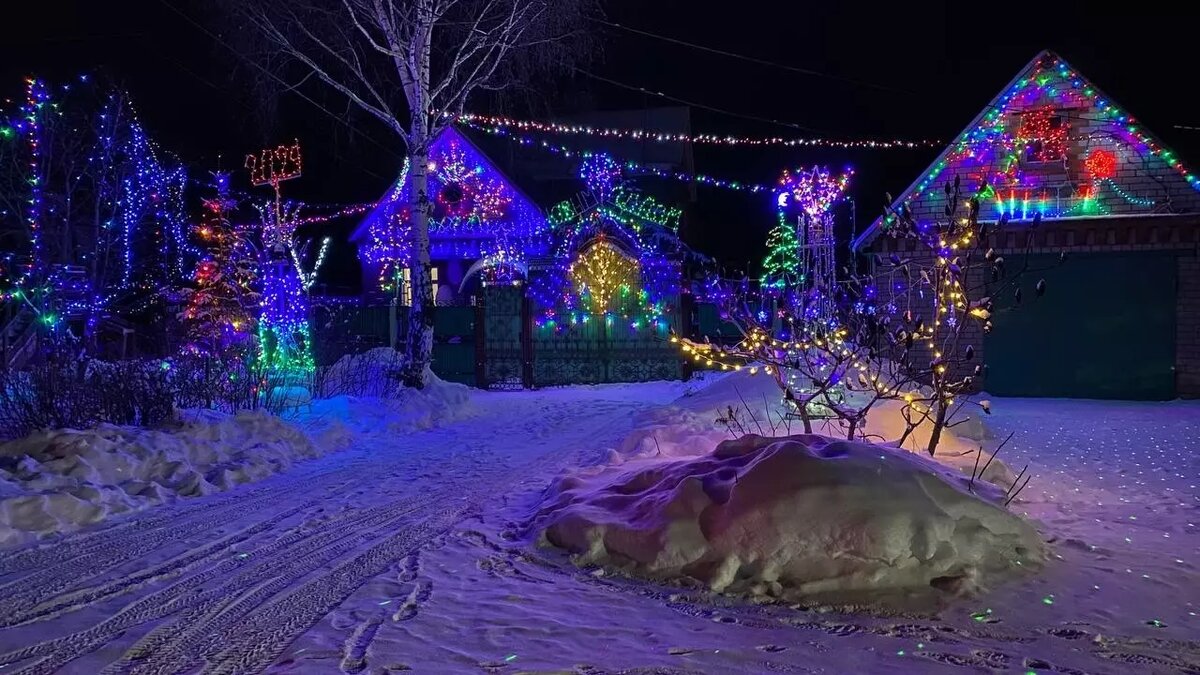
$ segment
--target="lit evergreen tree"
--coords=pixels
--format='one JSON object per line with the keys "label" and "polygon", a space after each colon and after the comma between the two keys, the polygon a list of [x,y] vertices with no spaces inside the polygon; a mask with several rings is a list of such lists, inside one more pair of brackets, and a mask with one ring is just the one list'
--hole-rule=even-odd
{"label": "lit evergreen tree", "polygon": [[762,282],[764,287],[779,291],[789,287],[793,287],[804,281],[802,269],[800,243],[796,235],[795,225],[781,215],[778,224],[768,233],[767,242],[768,253],[763,262],[763,271]]}
{"label": "lit evergreen tree", "polygon": [[257,276],[255,259],[249,240],[229,221],[229,215],[237,203],[228,196],[228,176],[217,175],[218,194],[215,198],[203,200],[204,212],[195,233],[208,254],[198,264],[194,276],[196,287],[185,291],[186,306],[181,315],[187,330],[187,348],[194,352],[217,356],[243,356],[251,346],[255,330],[258,294],[254,289]]}

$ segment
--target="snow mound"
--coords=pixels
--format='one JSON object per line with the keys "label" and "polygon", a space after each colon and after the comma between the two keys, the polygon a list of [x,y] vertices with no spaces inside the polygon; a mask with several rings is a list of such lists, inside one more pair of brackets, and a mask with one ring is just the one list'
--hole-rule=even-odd
{"label": "snow mound", "polygon": [[380,347],[358,354],[344,355],[326,370],[320,373],[316,389],[321,397],[330,398],[340,396],[375,397],[392,397],[405,391],[401,378],[406,357],[400,352],[388,347]]}
{"label": "snow mound", "polygon": [[242,412],[232,416],[206,411],[184,413],[189,420],[176,430],[154,430],[103,424],[88,430],[60,430],[36,433],[0,446],[0,546],[18,543],[40,534],[70,531],[120,513],[139,510],[176,498],[189,498],[222,491],[286,470],[298,461],[314,458],[348,444],[346,436],[333,428],[313,439],[295,426],[262,412]]}
{"label": "snow mound", "polygon": [[886,594],[938,591],[968,596],[1020,570],[1038,567],[1044,556],[1040,536],[1030,524],[999,506],[1004,494],[997,487],[977,481],[970,492],[967,478],[928,459],[903,450],[809,435],[778,438],[751,436],[720,443],[711,454],[681,460],[634,463],[631,468],[597,468],[560,479],[548,493],[533,522],[543,542],[572,551],[578,564],[602,564],[657,579],[694,579],[716,591],[826,602],[887,602]]}

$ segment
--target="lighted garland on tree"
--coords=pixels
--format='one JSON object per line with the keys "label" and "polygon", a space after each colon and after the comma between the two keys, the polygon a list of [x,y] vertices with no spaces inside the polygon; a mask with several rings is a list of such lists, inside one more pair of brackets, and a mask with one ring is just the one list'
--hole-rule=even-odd
{"label": "lighted garland on tree", "polygon": [[296,233],[299,205],[282,201],[281,182],[299,177],[302,171],[300,147],[298,143],[265,149],[258,155],[248,155],[246,164],[251,173],[251,182],[257,186],[271,185],[276,196],[272,204],[258,205],[262,220],[260,264],[261,296],[258,329],[259,364],[263,371],[285,379],[305,376],[315,370],[305,274],[298,264]]}
{"label": "lighted garland on tree", "polygon": [[186,349],[192,353],[218,357],[239,359],[249,351],[255,338],[259,295],[255,288],[257,280],[257,254],[247,232],[231,223],[230,216],[236,207],[236,201],[229,196],[229,174],[216,174],[217,196],[203,201],[204,212],[195,230],[200,245],[206,249],[206,255],[197,266],[194,277],[196,286],[184,292],[186,305],[180,316],[187,331]]}
{"label": "lighted garland on tree", "polygon": [[[973,406],[990,413],[990,402],[973,398],[983,369],[968,338],[971,324],[990,332],[994,296],[1012,293],[1018,304],[1023,296],[1021,283],[1036,271],[1026,264],[1012,270],[987,247],[988,227],[978,219],[986,188],[967,198],[956,180],[945,186],[949,203],[960,205],[935,222],[918,224],[905,206],[888,214],[896,220],[888,236],[913,241],[924,255],[876,260],[880,278],[853,275],[840,281],[832,295],[834,311],[832,321],[806,321],[804,309],[782,315],[783,330],[757,314],[762,292],[730,282],[722,314],[739,328],[742,337],[735,345],[723,346],[671,336],[684,356],[700,366],[768,374],[776,380],[789,413],[786,418],[800,421],[806,433],[818,432],[909,446],[921,434],[919,449],[934,455],[944,431],[963,420],[963,414]],[[904,424],[897,438],[868,438],[865,431],[870,413],[886,401],[895,401]],[[1025,261],[1034,247],[1032,229],[1025,238]],[[1035,298],[1047,291],[1044,279],[1031,286]]]}
{"label": "lighted garland on tree", "polygon": [[625,182],[621,166],[606,154],[589,155],[580,166],[579,176],[588,190],[577,200],[581,209],[566,201],[552,208],[548,219],[557,240],[551,268],[534,278],[530,291],[535,303],[538,326],[560,332],[601,319],[610,325],[620,321],[632,331],[644,329],[665,330],[664,320],[680,290],[680,271],[676,259],[683,248],[677,236],[680,210],[664,205]]}
{"label": "lighted garland on tree", "polygon": [[40,79],[28,78],[25,83],[26,97],[16,114],[0,117],[1,188],[23,202],[16,242],[0,260],[1,294],[19,300],[41,326],[53,329],[67,319],[83,321],[82,344],[88,346],[102,318],[139,313],[185,279],[200,253],[187,241],[183,198],[186,176],[182,166],[159,151],[146,134],[126,96],[119,92],[92,84],[86,75],[77,81],[52,88]]}

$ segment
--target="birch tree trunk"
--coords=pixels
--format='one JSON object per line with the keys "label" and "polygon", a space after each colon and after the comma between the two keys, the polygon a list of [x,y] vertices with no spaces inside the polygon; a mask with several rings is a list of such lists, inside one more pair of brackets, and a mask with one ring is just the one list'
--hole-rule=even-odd
{"label": "birch tree trunk", "polygon": [[410,155],[411,207],[414,240],[410,270],[412,296],[407,329],[407,358],[403,380],[406,385],[419,388],[425,385],[425,374],[431,362],[435,305],[432,291],[429,234],[428,159],[428,138],[413,143],[414,152]]}

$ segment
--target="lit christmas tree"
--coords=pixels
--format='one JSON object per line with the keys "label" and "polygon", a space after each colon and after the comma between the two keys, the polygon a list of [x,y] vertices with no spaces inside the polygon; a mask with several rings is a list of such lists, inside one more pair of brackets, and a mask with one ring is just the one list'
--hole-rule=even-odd
{"label": "lit christmas tree", "polygon": [[217,174],[216,181],[218,194],[215,198],[203,200],[204,212],[194,232],[207,253],[197,266],[194,277],[197,287],[186,292],[187,305],[181,315],[187,329],[187,349],[195,353],[217,356],[242,356],[249,347],[253,336],[258,295],[254,290],[256,278],[256,265],[249,241],[228,219],[236,204],[228,195],[228,174]]}
{"label": "lit christmas tree", "polygon": [[767,241],[768,253],[763,262],[763,288],[778,292],[788,288],[794,288],[802,284],[804,279],[801,263],[801,248],[796,233],[796,223],[787,218],[781,210],[777,225],[768,234]]}

